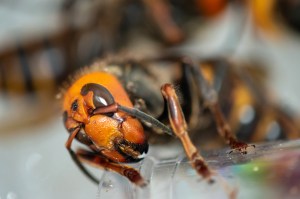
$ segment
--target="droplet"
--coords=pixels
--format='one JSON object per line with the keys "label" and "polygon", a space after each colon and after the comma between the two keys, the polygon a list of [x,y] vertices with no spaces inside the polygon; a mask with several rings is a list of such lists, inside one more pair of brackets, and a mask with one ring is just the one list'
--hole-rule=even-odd
{"label": "droplet", "polygon": [[104,187],[106,191],[108,191],[112,189],[114,187],[111,181],[111,180],[107,181],[104,181],[102,185],[103,187],[103,189]]}

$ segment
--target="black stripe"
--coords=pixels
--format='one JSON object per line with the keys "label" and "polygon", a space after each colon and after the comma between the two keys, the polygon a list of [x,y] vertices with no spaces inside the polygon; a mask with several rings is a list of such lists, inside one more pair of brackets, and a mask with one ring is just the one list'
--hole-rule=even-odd
{"label": "black stripe", "polygon": [[0,82],[1,94],[4,94],[7,90],[7,84],[5,76],[4,64],[3,66],[0,62]]}
{"label": "black stripe", "polygon": [[60,86],[62,82],[64,80],[68,73],[67,68],[66,70],[65,58],[61,49],[54,47],[48,39],[45,39],[43,43],[44,43],[44,49],[43,49],[46,54],[47,57],[50,64],[51,69],[53,73],[53,79],[55,80],[56,86]]}
{"label": "black stripe", "polygon": [[32,73],[31,75],[30,70],[26,54],[24,50],[20,46],[17,51],[18,53],[20,64],[21,70],[24,77],[26,91],[33,93],[34,89],[34,86],[32,80]]}

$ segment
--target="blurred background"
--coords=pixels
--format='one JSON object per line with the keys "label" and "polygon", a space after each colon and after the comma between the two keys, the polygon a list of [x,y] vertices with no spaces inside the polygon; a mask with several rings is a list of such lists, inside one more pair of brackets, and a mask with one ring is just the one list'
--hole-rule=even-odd
{"label": "blurred background", "polygon": [[[0,199],[29,198],[94,198],[99,197],[98,189],[80,172],[72,161],[64,145],[68,135],[64,129],[61,116],[60,101],[56,99],[59,89],[73,72],[108,54],[125,53],[137,57],[153,56],[165,52],[173,52],[202,59],[209,57],[226,57],[237,63],[259,64],[268,71],[268,87],[276,93],[274,98],[279,104],[295,113],[295,119],[300,112],[299,68],[300,46],[300,0],[191,0],[187,1],[171,0],[167,1],[135,0],[89,0],[85,1],[67,0],[22,0],[1,0],[0,5],[0,154],[1,159],[0,174]],[[182,148],[169,147],[172,164],[182,153]],[[155,155],[161,146],[155,147],[149,153],[157,162],[161,161]],[[92,169],[100,179],[104,171]],[[300,192],[296,190],[296,198]],[[292,148],[298,147],[297,142]]]}

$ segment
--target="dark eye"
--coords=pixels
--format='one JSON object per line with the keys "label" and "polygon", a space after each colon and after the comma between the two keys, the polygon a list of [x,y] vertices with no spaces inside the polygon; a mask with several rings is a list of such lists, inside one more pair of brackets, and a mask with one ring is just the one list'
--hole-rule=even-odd
{"label": "dark eye", "polygon": [[73,111],[77,111],[78,107],[78,102],[76,99],[71,105],[71,110]]}
{"label": "dark eye", "polygon": [[89,84],[84,85],[81,90],[81,95],[85,96],[86,95],[87,95],[89,91],[93,92],[93,102],[96,108],[106,106],[113,104],[115,102],[113,97],[109,91],[104,87],[98,84],[93,83],[89,83]]}

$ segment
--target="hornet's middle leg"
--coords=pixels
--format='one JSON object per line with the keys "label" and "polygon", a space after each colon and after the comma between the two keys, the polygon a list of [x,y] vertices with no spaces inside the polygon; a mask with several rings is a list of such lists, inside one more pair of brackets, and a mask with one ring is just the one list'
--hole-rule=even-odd
{"label": "hornet's middle leg", "polygon": [[228,122],[224,116],[223,112],[222,112],[218,98],[218,92],[222,84],[226,68],[226,66],[220,66],[216,73],[217,76],[211,86],[204,77],[199,67],[194,65],[191,61],[187,59],[182,59],[182,63],[190,72],[195,79],[196,83],[199,85],[200,93],[204,100],[204,104],[208,107],[213,116],[216,123],[217,129],[219,134],[230,147],[230,148],[243,154],[247,154],[248,147],[255,147],[255,145],[249,145],[243,142],[239,141],[233,133]]}

